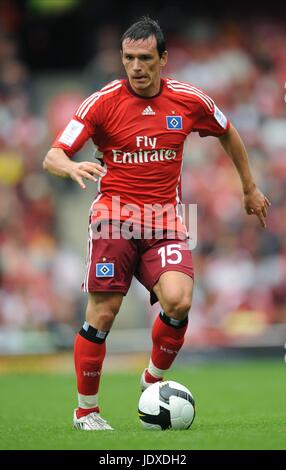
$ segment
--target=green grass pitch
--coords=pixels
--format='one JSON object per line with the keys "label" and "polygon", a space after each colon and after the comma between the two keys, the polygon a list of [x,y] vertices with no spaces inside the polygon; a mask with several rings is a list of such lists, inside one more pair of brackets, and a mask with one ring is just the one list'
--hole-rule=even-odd
{"label": "green grass pitch", "polygon": [[285,404],[286,388],[286,366],[281,357],[281,361],[233,362],[202,364],[174,367],[165,378],[178,381],[190,388],[196,401],[196,417],[191,429],[184,431],[149,431],[143,429],[137,415],[140,373],[115,373],[107,372],[103,374],[100,393],[100,403],[103,415],[115,429],[115,431],[87,432],[74,430],[71,424],[73,410],[76,404],[75,379],[72,375],[50,374],[12,374],[0,375],[1,410],[0,415],[0,448],[17,450],[26,449],[77,449],[110,450],[141,449],[145,450],[158,449],[182,450],[231,449],[286,449],[286,408]]}

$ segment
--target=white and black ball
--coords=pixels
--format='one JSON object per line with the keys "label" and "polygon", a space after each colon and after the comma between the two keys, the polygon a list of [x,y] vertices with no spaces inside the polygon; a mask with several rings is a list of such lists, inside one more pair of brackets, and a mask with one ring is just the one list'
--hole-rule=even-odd
{"label": "white and black ball", "polygon": [[139,401],[138,410],[139,418],[143,426],[148,429],[154,429],[161,430],[172,429],[181,430],[190,428],[195,417],[195,402],[192,394],[189,389],[179,383],[171,381],[157,382],[148,387],[142,394]]}

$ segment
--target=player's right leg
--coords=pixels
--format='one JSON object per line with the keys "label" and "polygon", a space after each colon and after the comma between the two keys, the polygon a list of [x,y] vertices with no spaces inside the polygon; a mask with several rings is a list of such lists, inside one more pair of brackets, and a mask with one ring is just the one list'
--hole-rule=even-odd
{"label": "player's right leg", "polygon": [[74,348],[74,358],[77,381],[78,397],[78,407],[74,412],[74,427],[83,430],[113,430],[100,416],[97,397],[100,381],[103,362],[105,357],[106,349],[105,341],[116,315],[120,308],[124,294],[117,292],[98,292],[96,293],[89,293],[87,309],[86,310],[86,321],[76,337]]}
{"label": "player's right leg", "polygon": [[[104,422],[98,423],[98,406],[97,397],[103,361],[106,353],[106,338],[121,305],[123,297],[127,293],[130,286],[138,255],[135,242],[121,236],[112,238],[114,226],[110,224],[105,225],[109,237],[94,238],[92,223],[89,227],[89,237],[87,262],[85,279],[82,286],[84,291],[88,293],[88,303],[86,313],[86,321],[76,338],[74,355],[77,380],[79,405],[75,413],[74,425],[81,429],[110,429]],[[117,223],[115,229],[119,229]]]}

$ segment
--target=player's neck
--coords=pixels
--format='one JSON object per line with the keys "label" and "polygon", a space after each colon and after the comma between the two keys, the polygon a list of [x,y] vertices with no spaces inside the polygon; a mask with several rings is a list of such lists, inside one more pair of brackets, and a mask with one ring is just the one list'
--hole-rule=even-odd
{"label": "player's neck", "polygon": [[130,91],[135,95],[141,98],[146,98],[144,99],[150,98],[154,98],[160,94],[162,90],[163,86],[163,81],[160,77],[158,83],[154,84],[155,85],[142,90],[135,88],[134,89],[128,79],[127,82],[127,86]]}

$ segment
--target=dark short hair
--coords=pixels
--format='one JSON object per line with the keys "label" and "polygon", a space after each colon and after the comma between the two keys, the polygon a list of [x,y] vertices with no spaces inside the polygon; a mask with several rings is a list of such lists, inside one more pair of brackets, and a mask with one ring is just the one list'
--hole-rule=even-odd
{"label": "dark short hair", "polygon": [[156,39],[157,43],[157,49],[160,57],[162,57],[163,52],[166,50],[166,42],[162,30],[157,21],[154,20],[147,16],[143,16],[140,20],[131,25],[123,35],[122,34],[120,45],[122,51],[122,45],[124,40],[128,39],[136,41],[142,39],[146,39],[153,35]]}

